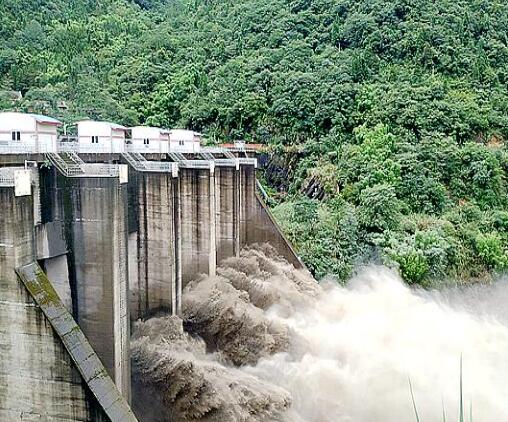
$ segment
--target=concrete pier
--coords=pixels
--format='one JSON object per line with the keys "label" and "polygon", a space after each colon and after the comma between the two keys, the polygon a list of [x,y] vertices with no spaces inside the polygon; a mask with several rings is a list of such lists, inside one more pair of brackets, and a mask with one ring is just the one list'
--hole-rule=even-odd
{"label": "concrete pier", "polygon": [[239,179],[240,172],[234,167],[217,167],[215,171],[215,193],[216,203],[215,210],[216,232],[216,243],[217,263],[219,264],[224,259],[233,256],[238,256],[240,249],[240,223],[239,206],[240,202]]}
{"label": "concrete pier", "polygon": [[105,421],[107,418],[82,380],[65,349],[40,309],[32,300],[25,288],[17,278],[14,268],[35,261],[34,210],[32,195],[16,197],[13,188],[0,187],[0,201],[2,208],[0,216],[0,420],[6,422],[24,420],[59,421]]}
{"label": "concrete pier", "polygon": [[137,276],[133,278],[135,283],[131,287],[131,306],[132,318],[136,319],[160,311],[166,311],[175,314],[179,305],[181,294],[181,272],[179,268],[180,253],[179,248],[179,185],[178,178],[169,173],[139,173],[136,179],[138,189],[136,197],[137,207],[137,233],[135,237],[135,244],[131,239],[129,254],[136,256],[129,261],[136,266],[130,270],[137,272]]}
{"label": "concrete pier", "polygon": [[213,167],[209,170],[184,168],[180,170],[180,186],[181,244],[182,280],[183,288],[191,280],[200,274],[214,275],[216,270],[216,246],[215,239],[216,235],[215,216],[215,172]]}
{"label": "concrete pier", "polygon": [[127,184],[120,184],[119,178],[77,178],[71,179],[58,176],[58,191],[63,205],[66,230],[66,235],[70,259],[70,278],[73,297],[74,316],[123,396],[129,401],[130,395],[130,363],[129,342],[130,332],[128,294],[127,235]]}
{"label": "concrete pier", "polygon": [[182,290],[186,283],[202,274],[215,275],[216,265],[226,258],[239,255],[240,249],[245,246],[267,242],[271,243],[291,262],[298,267],[302,265],[263,203],[257,195],[255,167],[251,165],[234,166],[229,163],[208,168],[203,160],[198,166],[180,167],[178,177],[171,173],[138,171],[130,178],[129,185],[130,234],[129,239],[130,302],[132,319],[144,318],[161,311],[179,314],[181,307]]}

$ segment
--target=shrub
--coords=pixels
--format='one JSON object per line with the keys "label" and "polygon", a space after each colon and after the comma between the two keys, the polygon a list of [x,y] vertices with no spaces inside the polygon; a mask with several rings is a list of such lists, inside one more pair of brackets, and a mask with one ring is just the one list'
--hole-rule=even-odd
{"label": "shrub", "polygon": [[399,223],[401,216],[401,205],[396,196],[395,188],[387,184],[380,184],[373,187],[367,188],[362,191],[360,197],[360,205],[358,211],[359,220],[362,227],[368,230],[379,231],[396,229]]}
{"label": "shrub", "polygon": [[508,257],[504,250],[501,240],[496,232],[492,232],[494,233],[480,234],[476,237],[476,247],[478,254],[482,259],[486,265],[499,271],[504,270],[508,268]]}

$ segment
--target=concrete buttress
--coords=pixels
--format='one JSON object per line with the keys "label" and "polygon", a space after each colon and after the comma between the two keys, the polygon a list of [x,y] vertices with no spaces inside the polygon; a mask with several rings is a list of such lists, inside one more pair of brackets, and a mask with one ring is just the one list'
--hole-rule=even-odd
{"label": "concrete buttress", "polygon": [[70,255],[70,276],[75,318],[125,399],[130,400],[130,353],[129,349],[130,333],[128,294],[128,230],[127,207],[127,185],[121,184],[117,178],[81,178],[67,179],[59,176],[58,182],[64,210],[67,242]]}
{"label": "concrete buttress", "polygon": [[51,326],[16,275],[15,268],[35,261],[34,232],[34,209],[32,195],[15,197],[14,188],[0,187],[0,203],[2,207],[0,214],[0,418],[2,422],[29,420],[66,422],[77,421],[102,421],[108,420],[85,384],[61,342],[55,334]]}

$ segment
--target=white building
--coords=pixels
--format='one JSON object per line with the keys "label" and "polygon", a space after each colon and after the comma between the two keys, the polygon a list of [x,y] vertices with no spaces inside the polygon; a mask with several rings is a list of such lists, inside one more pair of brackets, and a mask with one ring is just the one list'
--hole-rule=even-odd
{"label": "white building", "polygon": [[53,118],[41,115],[10,112],[0,113],[0,154],[48,153],[57,152],[57,129],[61,122]]}
{"label": "white building", "polygon": [[169,149],[169,131],[167,130],[153,127],[141,126],[131,127],[131,141],[128,149],[133,152],[146,153],[168,153]]}
{"label": "white building", "polygon": [[79,147],[79,152],[84,153],[121,153],[126,151],[126,133],[128,129],[125,127],[111,122],[89,121],[81,121],[77,123],[77,127]]}
{"label": "white building", "polygon": [[201,148],[201,141],[202,137],[201,134],[193,131],[180,129],[174,129],[169,132],[170,152],[189,153],[199,153]]}

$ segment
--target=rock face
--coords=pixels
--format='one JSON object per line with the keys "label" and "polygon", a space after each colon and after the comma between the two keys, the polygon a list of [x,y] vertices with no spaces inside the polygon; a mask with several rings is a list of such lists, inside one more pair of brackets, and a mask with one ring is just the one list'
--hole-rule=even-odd
{"label": "rock face", "polygon": [[144,420],[161,421],[282,421],[291,404],[290,394],[283,389],[250,374],[244,369],[278,353],[287,353],[299,343],[297,337],[288,327],[269,316],[270,310],[277,306],[278,313],[292,313],[297,306],[304,306],[318,293],[318,287],[311,277],[279,258],[270,258],[276,255],[274,250],[266,245],[242,251],[240,258],[228,258],[217,271],[217,276],[199,279],[188,284],[184,293],[183,310],[183,321],[177,317],[161,316],[135,323],[132,341],[133,371],[138,384],[133,387],[141,398],[133,404]]}

